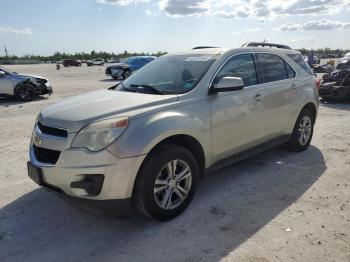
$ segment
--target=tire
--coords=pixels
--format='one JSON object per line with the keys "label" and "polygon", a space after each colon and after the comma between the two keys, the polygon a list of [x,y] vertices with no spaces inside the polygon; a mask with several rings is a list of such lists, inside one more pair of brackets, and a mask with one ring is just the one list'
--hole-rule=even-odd
{"label": "tire", "polygon": [[290,150],[300,152],[306,150],[309,146],[311,142],[313,134],[315,119],[313,113],[308,109],[306,108],[302,110],[302,111],[299,115],[293,130],[290,141],[288,142],[288,146]]}
{"label": "tire", "polygon": [[[141,167],[135,184],[134,199],[137,209],[146,216],[154,220],[165,221],[174,218],[179,215],[185,210],[192,200],[196,190],[199,174],[199,170],[197,162],[195,158],[189,150],[175,145],[162,145],[151,153],[145,160]],[[175,165],[175,174],[174,179],[169,178],[173,172],[169,172]],[[178,180],[175,179],[177,175]]]}
{"label": "tire", "polygon": [[126,70],[126,71],[122,73],[122,77],[123,79],[127,79],[131,74],[129,70]]}
{"label": "tire", "polygon": [[27,83],[23,83],[23,84],[18,85],[15,90],[15,92],[14,94],[17,100],[25,102],[32,101],[36,95],[35,88],[31,85]]}

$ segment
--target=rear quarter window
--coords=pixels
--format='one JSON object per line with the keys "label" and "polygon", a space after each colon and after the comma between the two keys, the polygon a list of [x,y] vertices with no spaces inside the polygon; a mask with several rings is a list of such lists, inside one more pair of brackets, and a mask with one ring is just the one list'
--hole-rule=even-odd
{"label": "rear quarter window", "polygon": [[307,63],[306,63],[301,54],[288,54],[289,57],[295,62],[306,72],[312,75],[314,75],[313,71],[312,70]]}

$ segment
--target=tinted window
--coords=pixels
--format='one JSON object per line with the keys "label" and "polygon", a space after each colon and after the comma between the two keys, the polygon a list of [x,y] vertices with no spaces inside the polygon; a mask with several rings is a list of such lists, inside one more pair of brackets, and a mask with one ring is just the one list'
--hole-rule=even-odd
{"label": "tinted window", "polygon": [[243,79],[245,87],[246,86],[257,85],[257,77],[253,58],[251,54],[241,54],[243,55],[239,55],[235,56],[228,61],[220,70],[216,77],[215,76],[214,84],[217,84],[222,78],[227,77],[239,77]]}
{"label": "tinted window", "polygon": [[313,72],[309,66],[304,60],[301,54],[288,54],[288,56],[292,59],[303,69],[308,73],[313,75]]}
{"label": "tinted window", "polygon": [[284,60],[279,57],[279,56],[271,54],[257,54],[257,63],[259,64],[259,68],[260,72],[261,82],[265,83],[287,79],[288,77],[286,69]]}
{"label": "tinted window", "polygon": [[289,64],[285,62],[285,66],[287,71],[288,78],[294,78],[296,74],[295,72]]}

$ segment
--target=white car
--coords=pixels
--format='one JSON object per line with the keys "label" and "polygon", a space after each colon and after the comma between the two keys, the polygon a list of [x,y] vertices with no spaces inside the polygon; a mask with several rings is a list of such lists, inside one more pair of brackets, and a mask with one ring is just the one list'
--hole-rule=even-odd
{"label": "white car", "polygon": [[52,87],[48,80],[44,77],[24,74],[19,74],[15,72],[11,72],[11,71],[0,66],[0,96],[4,97],[5,96],[13,96],[17,99],[21,101],[30,101],[39,95],[50,94],[53,92]]}
{"label": "white car", "polygon": [[98,58],[99,59],[94,59],[87,61],[87,66],[103,66],[105,62],[104,59]]}
{"label": "white car", "polygon": [[349,61],[350,61],[350,53],[348,53],[343,56],[345,57],[342,57],[340,63],[345,63]]}

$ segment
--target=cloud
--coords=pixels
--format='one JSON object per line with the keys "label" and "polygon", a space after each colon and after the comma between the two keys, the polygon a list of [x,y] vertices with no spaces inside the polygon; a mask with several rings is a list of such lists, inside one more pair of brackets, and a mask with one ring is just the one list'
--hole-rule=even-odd
{"label": "cloud", "polygon": [[261,30],[261,28],[249,28],[245,30],[247,31],[245,32],[251,33],[256,32]]}
{"label": "cloud", "polygon": [[151,16],[153,14],[151,10],[145,10],[145,13],[149,16]]}
{"label": "cloud", "polygon": [[97,0],[97,3],[103,4],[116,5],[122,6],[126,6],[130,4],[134,3],[136,4],[141,2],[142,3],[149,2],[149,0]]}
{"label": "cloud", "polygon": [[293,23],[289,23],[283,24],[277,28],[276,29],[276,30],[281,31],[301,31],[301,30],[305,31],[326,30],[337,30],[335,29],[342,30],[349,30],[350,28],[350,23],[344,22],[334,21],[326,19],[322,20],[316,21],[310,21],[303,24]]}
{"label": "cloud", "polygon": [[171,16],[206,16],[217,17],[226,19],[237,18],[243,18],[247,17],[260,19],[272,19],[276,17],[295,15],[329,15],[338,14],[345,9],[350,9],[350,0],[293,0],[289,1],[275,0],[159,0],[158,2],[160,10]]}
{"label": "cloud", "polygon": [[28,36],[32,35],[32,32],[30,28],[14,29],[16,28],[6,27],[0,27],[0,33],[15,35],[26,35]]}
{"label": "cloud", "polygon": [[315,42],[314,38],[310,37],[306,38],[293,39],[289,40],[289,42],[294,44],[301,43],[313,43]]}
{"label": "cloud", "polygon": [[[167,15],[175,17],[192,16],[204,16],[224,19],[243,18],[253,18],[259,21],[271,20],[277,17],[300,16],[310,16],[333,15],[338,14],[346,10],[350,10],[350,0],[292,0],[288,1],[284,0],[153,0],[158,4],[159,10]],[[123,6],[140,3],[151,2],[151,0],[97,0],[98,3],[105,4]]]}
{"label": "cloud", "polygon": [[170,15],[176,16],[195,15],[206,15],[210,8],[210,1],[206,0],[160,0],[159,2],[159,6],[161,10]]}

